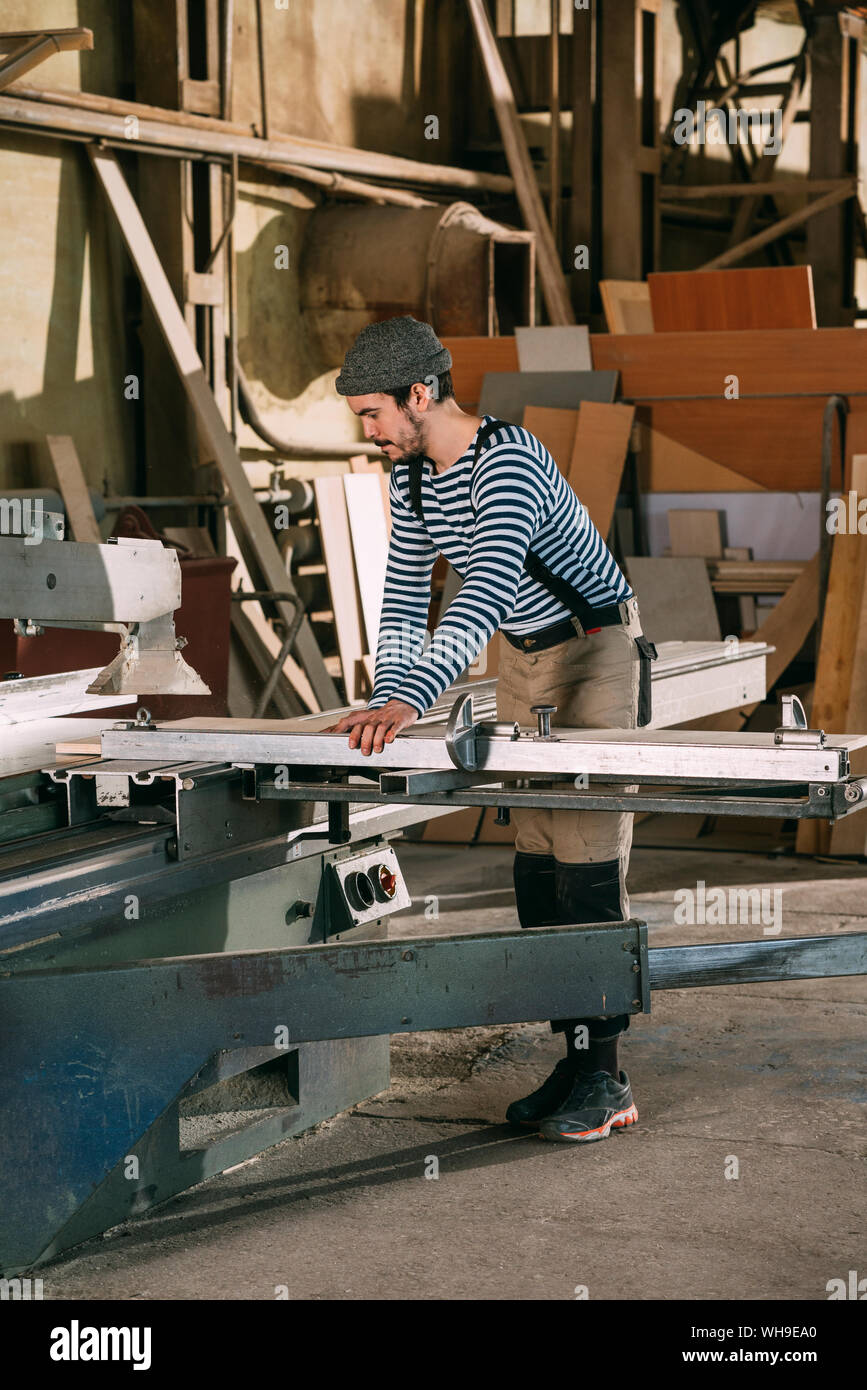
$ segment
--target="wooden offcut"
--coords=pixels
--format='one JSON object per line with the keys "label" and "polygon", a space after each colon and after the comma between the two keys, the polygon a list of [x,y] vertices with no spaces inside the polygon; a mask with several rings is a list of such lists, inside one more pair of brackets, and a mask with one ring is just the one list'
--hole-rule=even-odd
{"label": "wooden offcut", "polygon": [[391,519],[389,490],[390,486],[390,474],[386,473],[382,461],[367,455],[356,455],[349,458],[350,472],[355,473],[372,473],[377,476],[380,488],[387,532],[390,539],[391,531]]}
{"label": "wooden offcut", "polygon": [[648,284],[643,281],[611,280],[600,280],[599,287],[608,330],[612,334],[649,334],[655,330],[655,326]]}
{"label": "wooden offcut", "polygon": [[723,544],[721,514],[718,510],[706,509],[670,509],[668,516],[671,555],[676,557],[687,556],[696,556],[723,559]]}
{"label": "wooden offcut", "polygon": [[575,410],[530,405],[525,407],[522,422],[524,427],[544,444],[564,475],[568,476],[578,424],[579,412]]}
{"label": "wooden offcut", "polygon": [[607,537],[612,521],[630,440],[634,416],[634,407],[626,404],[609,404],[586,401],[580,407],[574,444],[567,479],[586,509],[603,539]]}
{"label": "wooden offcut", "polygon": [[816,319],[811,270],[810,266],[782,266],[727,270],[654,273],[647,276],[655,332],[698,332],[745,329],[816,329]]}
{"label": "wooden offcut", "polygon": [[586,326],[573,325],[559,326],[548,326],[516,327],[515,334],[520,371],[588,371],[592,369],[588,330]]}
{"label": "wooden offcut", "polygon": [[73,539],[79,542],[100,543],[101,537],[99,526],[94,513],[84,473],[72,437],[48,435],[46,439]]}
{"label": "wooden offcut", "polygon": [[381,495],[376,477],[370,474],[355,475],[347,474],[342,479],[345,495],[356,572],[366,639],[365,651],[375,654],[377,649],[379,624],[383,598],[388,554],[388,539]]}

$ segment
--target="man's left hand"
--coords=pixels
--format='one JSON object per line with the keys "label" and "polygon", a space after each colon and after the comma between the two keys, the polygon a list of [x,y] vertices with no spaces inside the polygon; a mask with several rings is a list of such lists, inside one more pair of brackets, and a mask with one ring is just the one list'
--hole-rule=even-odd
{"label": "man's left hand", "polygon": [[339,733],[350,730],[349,747],[353,749],[360,747],[363,755],[368,756],[372,752],[381,753],[385,743],[391,743],[399,732],[419,719],[419,713],[414,707],[398,700],[390,700],[380,708],[359,710],[345,716],[337,723],[320,732]]}

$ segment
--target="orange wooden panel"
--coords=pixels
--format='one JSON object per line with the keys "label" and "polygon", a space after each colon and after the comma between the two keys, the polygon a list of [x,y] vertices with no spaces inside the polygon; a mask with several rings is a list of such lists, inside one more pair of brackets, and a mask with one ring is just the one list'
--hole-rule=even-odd
{"label": "orange wooden panel", "polygon": [[448,337],[441,340],[453,357],[452,376],[458,405],[475,407],[480,398],[484,376],[489,372],[518,372],[519,366],[515,336],[502,337]]}
{"label": "orange wooden panel", "polygon": [[579,411],[530,405],[524,408],[522,425],[544,444],[564,475],[568,476],[579,419]]}
{"label": "orange wooden panel", "polygon": [[[755,491],[765,490],[760,485],[746,476],[715,462],[704,454],[690,449],[641,423],[639,429],[638,476],[642,492],[696,492]],[[649,407],[640,407],[638,416],[642,417]]]}
{"label": "orange wooden panel", "polygon": [[[824,397],[786,399],[668,402],[642,406],[642,417],[654,430],[773,491],[799,491],[820,489]],[[867,401],[853,401],[853,416],[867,412]]]}
{"label": "orange wooden panel", "polygon": [[594,370],[619,370],[621,397],[633,400],[662,396],[706,395],[723,399],[727,376],[737,375],[741,395],[797,395],[803,393],[867,393],[867,333],[860,328],[782,329],[636,335],[590,335]]}
{"label": "orange wooden panel", "polygon": [[611,524],[629,444],[635,409],[627,404],[608,404],[586,401],[581,404],[570,467],[567,475],[569,483],[584,505],[603,539],[607,537]]}
{"label": "orange wooden panel", "polygon": [[748,329],[816,329],[811,266],[784,266],[649,274],[648,281],[655,332],[683,332]]}

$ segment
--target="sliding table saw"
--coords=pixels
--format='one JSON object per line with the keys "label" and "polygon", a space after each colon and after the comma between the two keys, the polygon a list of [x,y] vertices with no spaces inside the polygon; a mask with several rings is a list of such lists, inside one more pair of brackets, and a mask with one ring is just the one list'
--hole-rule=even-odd
{"label": "sliding table saw", "polygon": [[[867,777],[853,774],[850,759],[867,749],[867,735],[828,736],[809,729],[795,697],[786,697],[776,733],[713,734],[659,728],[593,731],[551,727],[551,709],[540,709],[535,729],[496,721],[493,680],[456,686],[429,714],[372,757],[349,749],[347,736],[321,732],[338,711],[295,721],[196,720],[156,725],[144,707],[99,732],[99,751],[58,759],[43,730],[5,778],[0,738],[0,1268],[6,1276],[28,1269],[388,1087],[388,1034],[649,1009],[652,989],[866,973],[867,932],[650,949],[642,921],[447,935],[441,921],[423,936],[404,934],[390,916],[412,904],[392,841],[403,829],[464,806],[547,807],[838,818],[867,806]],[[715,652],[661,652],[653,693],[676,723],[721,705],[711,691],[723,664],[759,662],[762,677],[737,675],[733,703],[763,696],[764,647],[743,643],[730,662],[714,643]]]}

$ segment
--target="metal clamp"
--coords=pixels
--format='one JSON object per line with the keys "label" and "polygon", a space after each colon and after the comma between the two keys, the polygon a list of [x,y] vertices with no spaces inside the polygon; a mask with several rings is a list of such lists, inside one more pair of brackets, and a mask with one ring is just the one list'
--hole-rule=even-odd
{"label": "metal clamp", "polygon": [[781,725],[774,731],[774,742],[776,746],[791,747],[804,747],[823,748],[826,743],[826,736],[823,730],[813,730],[809,728],[805,711],[801,701],[796,695],[782,695]]}
{"label": "metal clamp", "polygon": [[445,742],[447,753],[454,766],[464,771],[475,771],[478,765],[476,740],[478,727],[474,721],[472,692],[466,692],[457,699],[450,712],[446,727]]}

